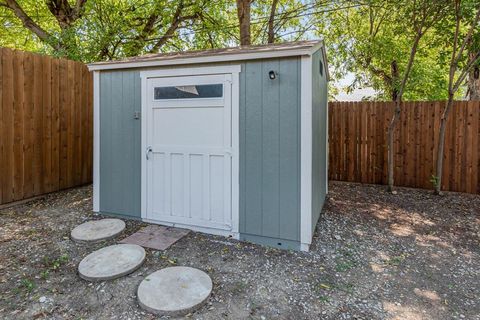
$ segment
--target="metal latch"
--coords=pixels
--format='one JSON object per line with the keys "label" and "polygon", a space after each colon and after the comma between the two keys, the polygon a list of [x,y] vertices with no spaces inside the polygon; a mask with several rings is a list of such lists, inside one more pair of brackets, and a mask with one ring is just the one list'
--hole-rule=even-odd
{"label": "metal latch", "polygon": [[139,111],[135,111],[134,114],[134,119],[138,120],[139,119],[140,119],[141,112]]}
{"label": "metal latch", "polygon": [[149,157],[151,152],[153,151],[152,147],[150,146],[149,145],[146,149],[146,158],[148,161],[150,157]]}

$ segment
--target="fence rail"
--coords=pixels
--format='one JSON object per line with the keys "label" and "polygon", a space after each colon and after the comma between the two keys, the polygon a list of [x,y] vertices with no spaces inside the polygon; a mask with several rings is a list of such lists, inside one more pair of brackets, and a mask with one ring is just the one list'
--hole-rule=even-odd
{"label": "fence rail", "polygon": [[[388,125],[393,113],[394,106],[392,102],[334,102],[329,104],[329,179],[379,184],[387,184],[387,154],[386,133]],[[434,188],[431,179],[435,172],[440,116],[446,102],[407,102],[402,105],[401,118],[397,126],[395,137],[395,165],[394,176],[396,185],[423,188]],[[473,193],[480,193],[480,102],[457,101],[454,105],[447,122],[444,159],[443,190]]]}
{"label": "fence rail", "polygon": [[38,195],[88,183],[92,181],[93,101],[93,88],[91,75],[82,63],[3,48],[0,48],[0,204],[28,198]]}

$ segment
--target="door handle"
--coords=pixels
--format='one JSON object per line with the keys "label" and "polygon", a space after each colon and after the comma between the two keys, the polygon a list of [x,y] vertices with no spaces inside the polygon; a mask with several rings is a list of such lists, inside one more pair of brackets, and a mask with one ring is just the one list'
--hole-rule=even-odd
{"label": "door handle", "polygon": [[150,156],[150,154],[153,150],[151,146],[148,146],[146,149],[146,159],[149,160],[150,158],[149,154]]}

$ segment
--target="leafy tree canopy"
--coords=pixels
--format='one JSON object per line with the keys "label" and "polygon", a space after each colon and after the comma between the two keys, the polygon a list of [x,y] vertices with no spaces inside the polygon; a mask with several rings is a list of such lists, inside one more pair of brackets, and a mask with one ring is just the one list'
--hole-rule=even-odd
{"label": "leafy tree canopy", "polygon": [[[114,59],[151,53],[222,47],[238,45],[240,39],[236,3],[231,0],[64,0],[0,0],[0,46],[43,53],[88,62]],[[290,41],[320,37],[326,40],[329,62],[334,80],[343,78],[348,74],[354,74],[354,79],[347,89],[373,87],[378,94],[370,98],[389,100],[395,95],[399,77],[406,67],[414,35],[412,18],[415,3],[424,2],[435,4],[443,0],[274,0],[246,0],[251,6],[250,32],[253,45],[272,41]],[[429,29],[421,39],[415,61],[403,95],[404,100],[428,100],[445,99],[447,94],[449,62],[455,24],[453,5]],[[478,6],[478,0],[462,0],[462,13],[465,24],[461,32],[468,30],[468,24]],[[480,43],[478,31],[473,38]],[[445,0],[452,3],[456,0]]]}

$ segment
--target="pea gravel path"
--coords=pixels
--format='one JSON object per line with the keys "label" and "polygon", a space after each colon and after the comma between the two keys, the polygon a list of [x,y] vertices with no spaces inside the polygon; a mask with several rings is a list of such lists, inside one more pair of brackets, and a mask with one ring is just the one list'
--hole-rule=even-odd
{"label": "pea gravel path", "polygon": [[[77,265],[89,252],[116,242],[112,240],[92,245],[77,245],[68,238],[72,228],[87,220],[101,218],[91,212],[91,186],[56,193],[39,200],[0,211],[0,319],[152,319],[156,318],[138,307],[135,294],[138,285],[146,275],[161,268],[177,265],[194,267],[205,271],[213,279],[213,292],[207,304],[188,318],[195,319],[480,319],[480,196],[451,193],[438,197],[425,190],[399,188],[397,195],[387,194],[382,186],[377,186],[331,182],[329,198],[317,227],[312,251],[308,253],[282,251],[192,232],[164,252],[147,249],[147,258],[143,266],[132,274],[116,280],[92,284],[79,278],[76,272]],[[137,231],[146,224],[126,220],[125,236]]]}

